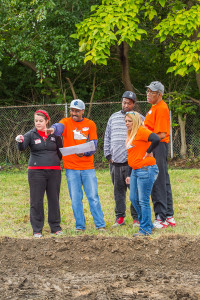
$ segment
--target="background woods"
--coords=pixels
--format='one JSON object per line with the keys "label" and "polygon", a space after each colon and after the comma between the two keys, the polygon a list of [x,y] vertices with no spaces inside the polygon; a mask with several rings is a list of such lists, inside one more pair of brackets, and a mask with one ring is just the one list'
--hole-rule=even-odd
{"label": "background woods", "polygon": [[[193,143],[200,143],[199,129],[200,125],[200,102],[199,98],[200,90],[200,0],[193,1],[137,0],[118,0],[114,1],[104,0],[67,0],[32,0],[27,1],[11,0],[2,0],[0,14],[0,106],[6,106],[60,104],[68,103],[74,98],[80,98],[89,104],[87,112],[88,117],[92,117],[97,123],[93,103],[119,102],[124,90],[134,90],[137,95],[138,101],[137,109],[145,113],[142,101],[146,101],[145,86],[153,80],[160,80],[166,87],[166,99],[171,103],[174,131],[174,140],[179,139],[181,157],[191,154],[196,156],[200,153],[189,146]],[[103,114],[109,117],[109,108],[104,104],[99,119]],[[6,125],[1,117],[1,127]],[[186,124],[192,119],[192,124]]]}

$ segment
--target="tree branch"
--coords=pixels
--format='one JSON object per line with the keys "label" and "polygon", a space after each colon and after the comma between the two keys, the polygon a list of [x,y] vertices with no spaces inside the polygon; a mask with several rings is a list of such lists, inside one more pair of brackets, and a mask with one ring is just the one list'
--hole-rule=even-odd
{"label": "tree branch", "polygon": [[91,113],[92,105],[92,104],[94,97],[96,86],[95,84],[96,80],[96,72],[94,73],[93,82],[93,88],[90,100],[89,108],[88,111],[87,118],[89,118]]}
{"label": "tree branch", "polygon": [[76,99],[78,98],[75,92],[73,84],[70,79],[71,78],[66,77],[66,79],[68,82],[73,95],[73,98]]}

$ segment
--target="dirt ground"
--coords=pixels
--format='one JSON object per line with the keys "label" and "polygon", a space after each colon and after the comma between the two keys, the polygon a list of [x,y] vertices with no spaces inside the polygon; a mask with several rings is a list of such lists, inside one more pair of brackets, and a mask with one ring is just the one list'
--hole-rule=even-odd
{"label": "dirt ground", "polygon": [[75,299],[79,300],[86,299],[98,300],[117,299],[157,299],[161,300],[168,299],[192,299],[196,300],[200,299],[200,237],[168,236],[157,238],[133,238],[96,236],[80,235],[75,237],[65,237],[34,239],[24,239],[0,238],[0,299],[38,299],[42,300],[53,299]]}

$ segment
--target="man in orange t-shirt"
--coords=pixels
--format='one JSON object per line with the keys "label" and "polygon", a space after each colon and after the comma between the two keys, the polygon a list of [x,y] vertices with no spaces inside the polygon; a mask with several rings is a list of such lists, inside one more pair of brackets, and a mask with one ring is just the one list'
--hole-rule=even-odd
{"label": "man in orange t-shirt", "polygon": [[168,107],[166,103],[162,100],[162,96],[164,92],[164,87],[160,81],[155,81],[150,83],[147,90],[147,102],[153,104],[150,110],[147,114],[144,121],[144,125],[150,130],[156,134],[160,137],[161,141],[158,146],[154,149],[153,153],[159,170],[159,174],[157,179],[154,184],[151,195],[154,207],[155,216],[155,220],[154,224],[155,228],[166,228],[169,226],[175,226],[176,224],[173,215],[174,215],[172,194],[170,180],[168,172],[168,146],[170,134],[170,116]]}
{"label": "man in orange t-shirt", "polygon": [[85,215],[84,217],[82,198],[83,200],[83,194],[82,187],[83,187],[87,198],[89,202],[90,209],[96,228],[101,229],[105,228],[105,224],[98,193],[96,173],[94,168],[93,155],[96,151],[97,143],[97,132],[95,122],[84,117],[85,103],[79,99],[74,99],[70,105],[70,118],[63,118],[59,123],[53,124],[50,130],[56,135],[62,135],[64,143],[63,147],[68,147],[83,144],[89,141],[93,140],[95,145],[95,151],[78,154],[74,154],[66,156],[63,156],[63,163],[66,170],[66,175],[70,197],[72,202],[72,207],[76,223],[75,225],[77,231],[86,230]]}

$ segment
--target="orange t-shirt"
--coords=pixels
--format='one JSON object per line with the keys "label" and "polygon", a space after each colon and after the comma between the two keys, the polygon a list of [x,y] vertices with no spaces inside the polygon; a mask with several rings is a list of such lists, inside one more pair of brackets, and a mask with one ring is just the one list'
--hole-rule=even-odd
{"label": "orange t-shirt", "polygon": [[139,169],[145,166],[149,166],[157,164],[156,163],[156,161],[154,157],[148,157],[144,158],[145,154],[151,143],[151,142],[148,141],[149,136],[152,132],[143,126],[140,126],[138,130],[134,140],[133,139],[132,143],[127,150],[128,152],[128,162],[129,166],[133,169]]}
{"label": "orange t-shirt", "polygon": [[147,114],[144,121],[144,125],[150,130],[156,134],[160,132],[165,132],[166,134],[165,138],[160,141],[163,142],[169,143],[170,131],[170,116],[169,109],[166,103],[162,100],[157,104],[152,106],[150,110]]}
{"label": "orange t-shirt", "polygon": [[[75,122],[71,117],[67,118],[63,118],[59,123],[62,123],[65,127],[65,128],[62,134],[64,143],[63,147],[75,146],[81,144],[85,143],[88,141],[95,139],[97,140],[97,132],[95,123],[93,121],[86,118],[79,122]],[[72,154],[74,155],[63,156],[63,164],[65,169],[79,170],[94,169],[93,155],[89,156],[78,157],[76,154]]]}

